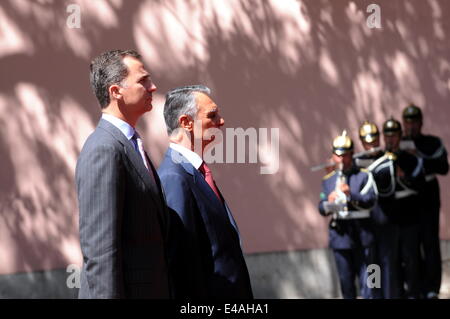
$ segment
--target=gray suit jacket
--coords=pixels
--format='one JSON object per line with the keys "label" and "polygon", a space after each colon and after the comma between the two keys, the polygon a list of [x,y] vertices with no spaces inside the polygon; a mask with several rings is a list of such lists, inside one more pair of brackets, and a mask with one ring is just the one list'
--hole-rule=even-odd
{"label": "gray suit jacket", "polygon": [[79,206],[79,230],[83,261],[79,298],[170,298],[170,292],[166,250],[167,228],[167,211],[159,180],[153,166],[152,167],[156,180],[152,178],[132,143],[124,136],[122,132],[109,122],[101,119],[96,129],[89,137],[83,147],[76,166],[76,178]]}

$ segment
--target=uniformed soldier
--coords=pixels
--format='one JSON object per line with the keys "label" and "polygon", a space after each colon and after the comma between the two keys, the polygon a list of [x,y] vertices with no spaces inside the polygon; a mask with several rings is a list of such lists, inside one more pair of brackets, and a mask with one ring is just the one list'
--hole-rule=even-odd
{"label": "uniformed soldier", "polygon": [[423,189],[425,181],[423,173],[422,160],[414,155],[400,149],[400,143],[402,136],[402,128],[400,122],[392,118],[383,123],[383,133],[388,157],[393,161],[393,167],[395,179],[395,201],[393,207],[393,212],[390,217],[393,223],[399,225],[399,262],[398,266],[399,284],[399,291],[400,297],[409,298],[420,298],[419,257],[419,218],[421,210],[421,202],[418,194]]}
{"label": "uniformed soldier", "polygon": [[398,298],[398,283],[397,279],[398,265],[399,226],[391,220],[395,203],[395,186],[394,163],[389,153],[385,154],[380,147],[380,134],[378,128],[375,123],[366,121],[359,127],[359,136],[363,147],[368,153],[355,159],[356,166],[367,168],[373,175],[376,185],[378,196],[378,200],[371,212],[371,218],[374,224],[375,244],[375,263],[379,265],[381,270],[381,287],[373,289],[374,298],[380,298],[387,299]]}
{"label": "uniformed soldier", "polygon": [[358,156],[355,160],[356,166],[367,169],[374,161],[384,155],[384,153],[380,146],[380,134],[377,126],[373,123],[368,121],[364,121],[364,123],[360,126],[359,130],[359,134],[360,140],[365,151],[365,154]]}
{"label": "uniformed soldier", "polygon": [[442,269],[442,264],[440,248],[439,233],[440,190],[436,174],[447,175],[449,168],[446,150],[442,142],[438,137],[430,135],[423,135],[421,131],[423,118],[421,109],[412,104],[403,109],[403,124],[405,128],[405,136],[403,140],[403,147],[410,150],[422,159],[425,173],[426,186],[420,195],[424,204],[424,208],[420,217],[420,240],[422,255],[422,270],[421,274],[422,294],[425,298],[438,298],[441,283]]}
{"label": "uniformed soldier", "polygon": [[371,259],[373,239],[373,232],[370,217],[370,210],[376,201],[375,184],[370,173],[359,169],[353,164],[353,143],[344,130],[342,135],[335,138],[332,145],[332,158],[337,168],[323,178],[321,198],[319,205],[319,212],[324,216],[332,215],[329,230],[329,242],[334,254],[339,277],[342,295],[347,299],[357,297],[355,281],[359,276],[359,284],[362,297],[371,298],[371,292],[366,283],[367,279],[367,265],[373,263]]}

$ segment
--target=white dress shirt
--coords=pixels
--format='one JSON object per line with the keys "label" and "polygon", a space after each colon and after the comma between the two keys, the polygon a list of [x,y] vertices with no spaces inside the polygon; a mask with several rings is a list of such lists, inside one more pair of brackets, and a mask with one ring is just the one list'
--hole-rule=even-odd
{"label": "white dress shirt", "polygon": [[172,149],[182,154],[197,170],[199,169],[203,162],[202,158],[196,153],[183,146],[174,143],[170,143],[169,146]]}

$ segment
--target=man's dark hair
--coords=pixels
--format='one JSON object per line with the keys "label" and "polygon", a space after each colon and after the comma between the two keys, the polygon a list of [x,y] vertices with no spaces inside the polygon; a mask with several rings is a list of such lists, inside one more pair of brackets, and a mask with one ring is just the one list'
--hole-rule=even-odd
{"label": "man's dark hair", "polygon": [[167,128],[168,135],[170,136],[174,130],[176,130],[179,126],[178,120],[181,115],[186,114],[194,119],[196,118],[197,108],[196,97],[194,93],[203,93],[210,96],[211,90],[207,87],[203,85],[192,85],[190,86],[186,86],[175,88],[169,91],[166,95],[166,99],[164,107],[164,117]]}
{"label": "man's dark hair", "polygon": [[120,84],[128,76],[128,68],[123,62],[123,57],[130,56],[140,60],[142,55],[133,50],[113,50],[105,52],[93,59],[90,65],[90,81],[92,89],[98,100],[102,109],[108,106],[110,102],[109,87],[114,84]]}

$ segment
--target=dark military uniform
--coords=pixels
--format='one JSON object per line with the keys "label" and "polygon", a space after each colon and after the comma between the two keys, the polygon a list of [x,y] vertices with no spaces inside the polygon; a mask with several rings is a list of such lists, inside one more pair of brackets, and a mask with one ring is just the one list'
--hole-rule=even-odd
{"label": "dark military uniform", "polygon": [[[422,208],[421,202],[419,194],[423,189],[425,180],[423,175],[422,162],[419,158],[407,152],[401,151],[395,155],[394,166],[396,179],[394,212],[391,218],[393,222],[399,226],[400,233],[399,244],[399,275],[400,277],[399,284],[400,297],[411,298],[420,298],[419,237],[419,219]],[[398,169],[403,170],[404,176],[400,177],[398,173]],[[405,290],[405,283],[407,288]]]}
{"label": "dark military uniform", "polygon": [[422,295],[426,298],[437,298],[440,290],[442,271],[442,263],[440,249],[439,230],[440,193],[439,184],[435,176],[436,174],[447,175],[449,168],[446,149],[440,139],[434,136],[421,134],[422,120],[423,116],[420,108],[414,104],[410,104],[403,111],[402,117],[405,124],[408,124],[408,131],[403,143],[408,142],[413,143],[412,148],[416,154],[423,162],[426,184],[425,188],[420,194],[420,198],[423,205],[422,215],[420,213],[420,241],[422,254],[421,257],[421,273]]}
{"label": "dark military uniform", "polygon": [[398,266],[399,286],[399,293],[400,297],[411,298],[418,298],[420,294],[419,259],[419,217],[421,210],[421,206],[420,199],[418,195],[422,189],[425,181],[423,171],[422,160],[414,155],[405,151],[400,150],[399,145],[402,134],[402,128],[400,122],[392,118],[383,123],[383,132],[386,144],[386,148],[395,153],[390,153],[389,156],[393,162],[393,166],[395,179],[395,199],[393,207],[393,213],[391,217],[392,222],[399,226],[399,262]]}
{"label": "dark military uniform", "polygon": [[[340,281],[342,294],[344,298],[356,298],[356,288],[354,284],[357,276],[359,277],[360,287],[361,293],[364,298],[370,298],[371,296],[366,284],[367,274],[367,266],[372,263],[373,259],[371,248],[374,240],[372,227],[370,219],[370,210],[376,201],[376,197],[372,175],[355,167],[348,172],[344,172],[351,192],[350,200],[348,203],[348,213],[347,217],[337,216],[336,222],[336,226],[329,228],[329,239],[330,247],[333,249]],[[324,216],[329,215],[324,206],[329,194],[335,190],[337,174],[333,172],[324,177],[322,184],[321,200],[319,204],[319,211]]]}
{"label": "dark military uniform", "polygon": [[426,185],[420,195],[420,199],[423,209],[420,215],[420,242],[423,254],[422,259],[422,293],[425,295],[430,292],[439,293],[441,283],[442,267],[442,263],[440,250],[439,229],[440,195],[440,189],[436,174],[440,174],[444,175],[448,173],[449,167],[447,157],[447,153],[440,139],[434,136],[428,135],[420,135],[413,140],[416,150],[416,154],[422,159],[425,175]]}
{"label": "dark military uniform", "polygon": [[381,287],[373,289],[373,297],[387,299],[398,298],[398,262],[400,230],[397,224],[393,222],[392,215],[395,214],[395,189],[396,185],[395,168],[394,162],[392,156],[383,152],[376,152],[378,153],[359,157],[355,161],[358,166],[367,168],[372,174],[376,184],[378,199],[371,213],[371,218],[373,223],[375,238],[375,263],[379,265],[381,270]]}
{"label": "dark military uniform", "polygon": [[389,299],[398,297],[398,262],[399,226],[391,221],[390,217],[393,212],[395,197],[395,173],[393,161],[390,156],[380,149],[379,144],[380,133],[375,123],[366,121],[359,127],[359,137],[366,151],[355,159],[356,166],[363,168],[367,168],[372,174],[376,183],[378,198],[377,202],[371,212],[371,218],[374,227],[375,241],[374,245],[375,257],[375,263],[379,265],[381,270],[381,286],[372,289],[373,297]]}

